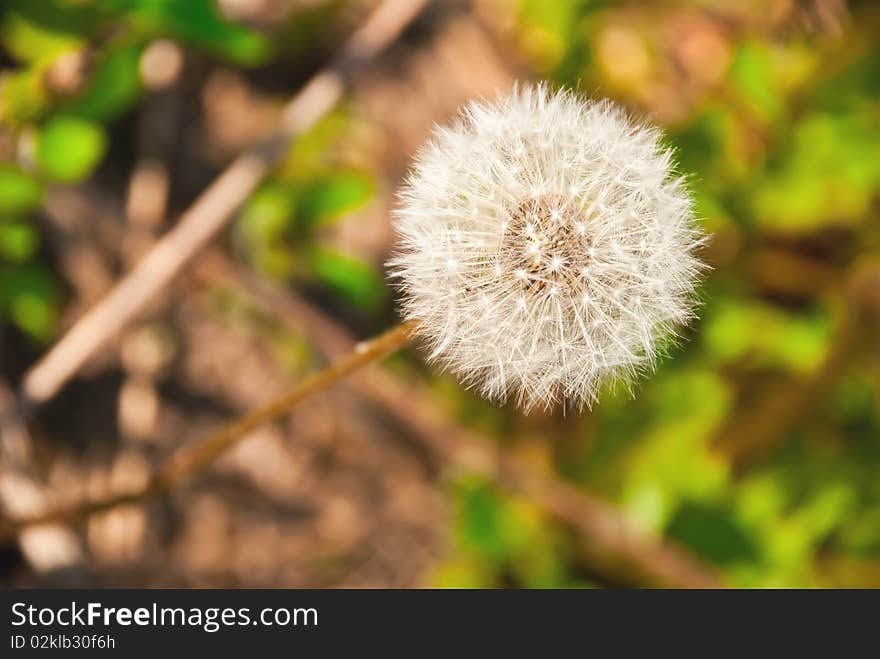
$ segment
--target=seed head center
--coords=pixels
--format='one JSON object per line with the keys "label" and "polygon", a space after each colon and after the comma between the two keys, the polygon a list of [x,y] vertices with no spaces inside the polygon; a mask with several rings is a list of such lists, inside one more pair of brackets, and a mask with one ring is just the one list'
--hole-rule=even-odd
{"label": "seed head center", "polygon": [[565,289],[572,291],[590,261],[589,253],[591,238],[587,219],[582,211],[567,204],[562,197],[550,195],[527,198],[510,211],[501,243],[500,260],[503,268],[518,280],[524,289],[538,293],[555,293]]}

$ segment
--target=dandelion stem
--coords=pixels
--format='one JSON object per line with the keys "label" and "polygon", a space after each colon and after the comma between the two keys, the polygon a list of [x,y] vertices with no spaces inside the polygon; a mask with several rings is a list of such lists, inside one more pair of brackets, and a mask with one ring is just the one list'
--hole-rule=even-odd
{"label": "dandelion stem", "polygon": [[61,507],[28,517],[10,520],[0,520],[0,540],[11,538],[27,527],[50,523],[78,523],[93,515],[121,505],[135,503],[170,492],[178,485],[191,479],[212,464],[214,460],[258,427],[280,418],[298,404],[313,395],[330,388],[348,375],[384,357],[409,343],[417,321],[407,321],[374,338],[358,345],[354,351],[325,369],[310,376],[276,399],[238,419],[214,433],[175,452],[152,476],[144,487],[135,491],[111,496],[100,500],[83,502]]}

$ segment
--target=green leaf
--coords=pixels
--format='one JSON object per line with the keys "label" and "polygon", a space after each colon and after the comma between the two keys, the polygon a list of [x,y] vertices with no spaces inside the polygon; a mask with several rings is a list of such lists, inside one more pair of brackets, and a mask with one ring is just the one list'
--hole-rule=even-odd
{"label": "green leaf", "polygon": [[42,173],[49,179],[66,183],[73,183],[88,177],[103,157],[107,144],[105,133],[99,125],[86,120],[70,116],[59,116],[49,121],[43,128],[40,134],[37,149],[37,162]]}
{"label": "green leaf", "polygon": [[124,13],[141,32],[174,37],[225,56],[243,64],[258,64],[266,60],[271,53],[270,43],[257,32],[225,20],[218,10],[214,0],[100,0],[100,6],[107,10]]}
{"label": "green leaf", "polygon": [[294,222],[296,199],[294,190],[289,186],[272,181],[263,184],[252,196],[243,210],[236,226],[236,234],[249,259],[258,270],[275,278],[284,279],[293,275],[296,270],[296,257],[289,238]]}
{"label": "green leaf", "polygon": [[143,49],[139,44],[118,47],[106,53],[98,63],[84,94],[66,105],[64,111],[68,114],[95,121],[106,121],[115,118],[130,109],[138,98],[142,90],[139,68],[140,57]]}
{"label": "green leaf", "polygon": [[39,25],[41,29],[50,31],[54,33],[67,34],[71,37],[88,35],[94,28],[99,17],[92,2],[80,0],[4,0],[4,4],[8,6],[12,11],[33,25]]}
{"label": "green leaf", "polygon": [[321,119],[312,127],[293,141],[279,169],[279,177],[287,181],[300,183],[311,181],[325,174],[328,164],[329,155],[345,143],[351,130],[352,118],[344,106],[332,111]]}
{"label": "green leaf", "polygon": [[652,422],[641,437],[630,448],[626,470],[623,475],[622,506],[637,522],[648,528],[661,530],[674,514],[681,500],[708,500],[719,496],[727,478],[726,466],[713,457],[706,443],[722,422],[730,407],[731,397],[727,384],[712,370],[699,368],[669,371],[662,377],[656,376],[642,395],[644,402],[654,407]]}
{"label": "green leaf", "polygon": [[301,194],[298,215],[304,226],[309,227],[336,219],[364,205],[374,192],[374,182],[368,174],[355,171],[335,173],[328,178],[314,182],[306,187]]}
{"label": "green leaf", "polygon": [[385,296],[384,282],[373,267],[354,257],[324,248],[316,247],[311,255],[310,263],[312,272],[317,281],[348,302],[368,310],[377,308]]}
{"label": "green leaf", "polygon": [[12,10],[7,12],[0,23],[0,40],[7,51],[12,57],[25,62],[45,62],[50,61],[65,51],[76,49],[82,46],[82,41],[78,36],[66,30],[60,25],[50,26],[42,22],[31,20],[19,11]]}
{"label": "green leaf", "polygon": [[729,299],[714,303],[708,310],[703,325],[703,339],[711,357],[722,362],[733,362],[745,360],[762,367],[772,367],[806,373],[817,367],[827,353],[832,335],[833,325],[828,316],[820,312],[794,314],[785,311],[775,306],[754,301]]}
{"label": "green leaf", "polygon": [[697,502],[686,502],[679,508],[666,531],[669,535],[700,555],[717,564],[726,564],[736,562],[756,562],[759,558],[760,554],[747,529],[734,517],[734,512],[720,505]]}
{"label": "green leaf", "polygon": [[488,567],[484,561],[466,558],[459,559],[442,564],[437,570],[432,581],[433,587],[440,588],[470,589],[489,588],[493,587],[496,576],[495,572]]}
{"label": "green leaf", "polygon": [[456,485],[456,497],[455,534],[458,546],[467,557],[478,560],[478,564],[500,565],[524,587],[558,587],[566,583],[565,573],[561,559],[559,542],[553,533],[549,533],[542,517],[535,507],[522,500],[503,497],[489,484],[474,478],[463,478]]}
{"label": "green leaf", "polygon": [[14,222],[12,223],[0,223],[0,255],[10,261],[19,263],[31,259],[39,243],[39,236],[33,225],[25,222]]}
{"label": "green leaf", "polygon": [[0,80],[0,120],[15,126],[20,126],[36,120],[44,114],[50,106],[50,99],[43,81],[43,72],[41,68],[34,68],[7,73]]}
{"label": "green leaf", "polygon": [[44,267],[33,264],[7,266],[0,269],[0,306],[11,318],[16,325],[32,337],[42,342],[51,338],[57,318],[56,299],[57,295],[55,279]]}
{"label": "green leaf", "polygon": [[274,181],[265,183],[253,194],[242,211],[238,225],[239,230],[243,238],[252,246],[281,239],[291,226],[296,206],[295,194],[291,187]]}
{"label": "green leaf", "polygon": [[873,201],[880,192],[880,125],[875,114],[835,114],[817,113],[806,116],[794,126],[790,140],[779,149],[767,170],[756,180],[752,201],[756,217],[762,225],[792,233],[812,231],[824,223],[857,224],[867,219]]}
{"label": "green leaf", "polygon": [[731,65],[730,74],[733,85],[754,114],[765,121],[770,121],[779,117],[784,109],[784,100],[779,92],[777,82],[774,76],[775,64],[771,50],[766,44],[755,41],[743,42],[737,50]]}
{"label": "green leaf", "polygon": [[547,72],[559,66],[569,50],[579,44],[574,34],[579,22],[580,16],[591,6],[599,3],[579,0],[558,0],[554,2],[545,2],[541,0],[522,0],[520,6],[522,30],[522,45],[532,61],[538,69]]}
{"label": "green leaf", "polygon": [[511,504],[486,483],[475,479],[461,479],[456,490],[456,534],[459,545],[468,553],[487,559],[498,561],[505,559],[523,549],[528,540],[528,527],[519,518]]}
{"label": "green leaf", "polygon": [[26,213],[39,205],[42,197],[42,188],[38,182],[20,170],[9,166],[0,165],[0,213],[7,215],[14,215]]}

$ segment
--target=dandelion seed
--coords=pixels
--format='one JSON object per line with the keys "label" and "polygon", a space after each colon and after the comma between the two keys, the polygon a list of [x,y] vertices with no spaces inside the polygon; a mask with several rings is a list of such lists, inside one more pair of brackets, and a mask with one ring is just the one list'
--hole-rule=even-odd
{"label": "dandelion seed", "polygon": [[[654,364],[659,343],[692,315],[694,287],[704,266],[694,254],[704,238],[693,221],[690,199],[681,179],[673,173],[671,153],[660,144],[660,131],[635,123],[611,103],[587,101],[568,91],[553,92],[544,86],[524,86],[495,102],[469,104],[451,127],[437,130],[431,142],[420,152],[401,193],[395,224],[401,245],[388,267],[400,283],[404,316],[419,320],[418,330],[431,350],[431,358],[495,401],[514,397],[523,407],[550,407],[562,399],[577,407],[592,404],[603,384],[630,380]],[[456,263],[454,280],[445,275],[450,263]],[[435,211],[455,199],[453,207],[442,214]]]}

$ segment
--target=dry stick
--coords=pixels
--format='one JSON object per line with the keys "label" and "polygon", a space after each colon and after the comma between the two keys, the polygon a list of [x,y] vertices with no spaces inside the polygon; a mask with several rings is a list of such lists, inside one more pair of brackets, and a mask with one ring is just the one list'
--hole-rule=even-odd
{"label": "dry stick", "polygon": [[[510,456],[485,437],[452,424],[432,402],[423,387],[405,383],[376,368],[359,372],[347,382],[359,395],[387,412],[444,465],[478,474],[497,483],[513,494],[524,496],[576,532],[580,540],[579,547],[584,563],[605,577],[622,584],[675,587],[712,587],[720,585],[713,571],[677,544],[659,538],[636,527],[610,504],[551,473],[545,473]],[[330,359],[338,359],[352,350],[356,342],[343,327],[307,301],[232,263],[216,251],[201,261],[197,275],[209,283],[219,283],[241,291],[273,314],[305,331],[318,348]]]}
{"label": "dry stick", "polygon": [[384,0],[344,45],[339,55],[329,67],[312,78],[284,109],[277,134],[271,139],[239,156],[199,197],[178,222],[99,303],[83,316],[71,329],[25,376],[20,397],[20,412],[24,413],[53,397],[90,357],[112,338],[162,289],[172,281],[183,268],[225,225],[232,215],[254,190],[262,178],[281,158],[289,141],[304,132],[330,111],[340,99],[353,71],[389,45],[427,4],[428,0]]}
{"label": "dry stick", "polygon": [[123,504],[138,503],[170,491],[178,484],[192,478],[203,470],[225,451],[260,426],[281,417],[306,398],[329,388],[346,376],[372,362],[378,360],[408,343],[415,323],[409,322],[397,326],[372,340],[358,344],[355,350],[329,367],[307,378],[288,392],[202,440],[181,448],[153,474],[146,486],[132,492],[111,496],[101,500],[75,504],[25,518],[0,521],[0,540],[12,538],[24,528],[47,523],[72,523],[79,522],[96,513],[102,512]]}

